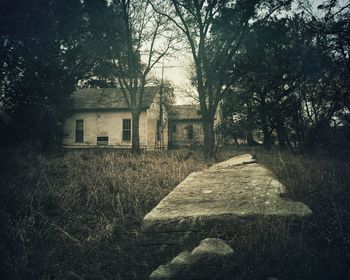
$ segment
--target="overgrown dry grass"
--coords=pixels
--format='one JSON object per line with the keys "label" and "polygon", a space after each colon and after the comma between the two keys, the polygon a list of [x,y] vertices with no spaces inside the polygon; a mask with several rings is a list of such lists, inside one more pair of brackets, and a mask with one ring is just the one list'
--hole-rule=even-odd
{"label": "overgrown dry grass", "polygon": [[71,151],[62,155],[46,156],[25,149],[23,150],[7,150],[1,152],[1,218],[2,222],[1,243],[1,279],[133,279],[135,270],[134,255],[140,222],[144,215],[192,171],[202,169],[207,166],[194,158],[187,152],[154,152],[135,157],[126,152]]}
{"label": "overgrown dry grass", "polygon": [[[296,246],[292,243],[283,252],[283,261],[276,261],[273,266],[281,268],[278,274],[279,279],[350,279],[350,163],[348,151],[339,151],[335,153],[320,152],[311,154],[274,151],[267,152],[262,150],[255,153],[258,161],[271,169],[275,175],[287,188],[286,197],[303,202],[312,209],[313,214],[300,233],[300,246]],[[290,237],[286,236],[286,241]]]}
{"label": "overgrown dry grass", "polygon": [[[151,152],[135,157],[126,152],[116,151],[73,151],[45,156],[26,148],[1,150],[0,205],[1,230],[0,237],[0,279],[138,279],[147,275],[140,275],[140,258],[137,245],[142,217],[191,172],[205,168],[209,163],[204,163],[198,151],[175,151]],[[350,160],[318,155],[312,156],[275,151],[271,152],[255,149],[221,149],[218,154],[218,161],[247,152],[253,153],[259,161],[270,168],[287,187],[289,197],[303,201],[312,208],[314,215],[299,233],[297,240],[290,238],[291,230],[286,224],[262,221],[236,231],[235,236],[227,236],[237,253],[232,263],[233,269],[239,269],[242,279],[262,279],[267,276],[273,276],[279,279],[350,279],[350,245],[350,188],[349,184]]]}

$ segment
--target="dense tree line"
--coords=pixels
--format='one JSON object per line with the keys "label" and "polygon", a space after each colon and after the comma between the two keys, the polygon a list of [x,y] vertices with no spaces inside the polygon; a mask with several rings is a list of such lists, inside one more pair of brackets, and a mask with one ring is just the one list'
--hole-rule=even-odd
{"label": "dense tree line", "polygon": [[270,147],[276,140],[282,148],[288,145],[303,145],[310,148],[316,145],[329,145],[336,134],[342,132],[341,138],[349,143],[349,111],[350,89],[349,84],[350,78],[349,65],[350,29],[349,4],[339,4],[335,0],[318,7],[323,14],[317,17],[313,15],[313,11],[308,9],[283,16],[274,17],[251,29],[240,49],[239,54],[230,66],[231,79],[236,81],[224,98],[223,106],[225,113],[224,131],[228,137],[233,137],[237,143],[239,138],[245,138],[249,144],[258,144],[253,138],[253,131],[256,137],[260,132],[264,147]]}
{"label": "dense tree line", "polygon": [[[60,142],[61,128],[68,106],[68,98],[74,90],[80,80],[90,78],[105,52],[105,48],[110,45],[108,41],[114,41],[118,39],[118,35],[116,31],[117,23],[112,23],[116,21],[105,1],[84,0],[48,1],[35,0],[23,1],[10,1],[2,0],[0,6],[0,26],[1,54],[0,53],[1,97],[0,103],[2,115],[6,114],[7,118],[1,118],[2,142],[40,141],[41,147],[46,148],[54,141]],[[111,22],[110,26],[104,23]]]}

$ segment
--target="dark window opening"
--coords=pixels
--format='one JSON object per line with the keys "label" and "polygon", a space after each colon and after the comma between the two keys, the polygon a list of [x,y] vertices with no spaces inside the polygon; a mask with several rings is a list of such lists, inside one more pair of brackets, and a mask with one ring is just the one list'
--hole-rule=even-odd
{"label": "dark window opening", "polygon": [[125,141],[131,141],[131,119],[123,119],[123,129],[122,140]]}
{"label": "dark window opening", "polygon": [[78,143],[83,143],[84,141],[84,120],[76,120],[75,125],[75,142]]}
{"label": "dark window opening", "polygon": [[188,127],[187,125],[187,136],[188,140],[193,140],[194,136],[194,134],[193,125],[189,125]]}
{"label": "dark window opening", "polygon": [[98,136],[97,139],[97,145],[108,145],[108,136]]}

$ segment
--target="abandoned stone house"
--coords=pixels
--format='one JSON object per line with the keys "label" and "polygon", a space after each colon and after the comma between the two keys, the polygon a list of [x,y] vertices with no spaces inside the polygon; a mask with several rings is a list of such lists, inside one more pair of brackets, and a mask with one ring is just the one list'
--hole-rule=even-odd
{"label": "abandoned stone house", "polygon": [[[109,88],[104,89],[90,88],[85,89],[79,89],[71,96],[71,112],[64,124],[63,147],[69,148],[94,147],[127,148],[131,148],[131,125],[132,121],[131,112],[128,106],[121,89]],[[143,105],[139,124],[140,146],[143,149],[153,150],[154,149],[183,146],[187,146],[193,144],[201,144],[203,141],[203,134],[199,106],[193,105],[174,105],[168,114],[161,106],[159,87],[146,87],[143,99]],[[219,113],[216,122],[220,121]]]}

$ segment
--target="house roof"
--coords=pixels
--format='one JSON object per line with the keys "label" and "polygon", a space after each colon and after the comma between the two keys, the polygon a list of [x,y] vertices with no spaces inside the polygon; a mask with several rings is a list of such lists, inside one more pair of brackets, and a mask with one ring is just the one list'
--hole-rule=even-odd
{"label": "house roof", "polygon": [[[85,88],[81,89],[77,89],[71,96],[72,104],[72,109],[77,110],[86,110],[121,109],[128,109],[127,103],[124,97],[122,90],[119,88]],[[152,103],[156,96],[159,91],[159,87],[147,87],[144,92],[142,108],[144,109],[148,109]]]}
{"label": "house roof", "polygon": [[191,104],[187,105],[174,105],[171,109],[169,116],[170,120],[201,120],[202,118],[200,111],[200,107],[199,104]]}

